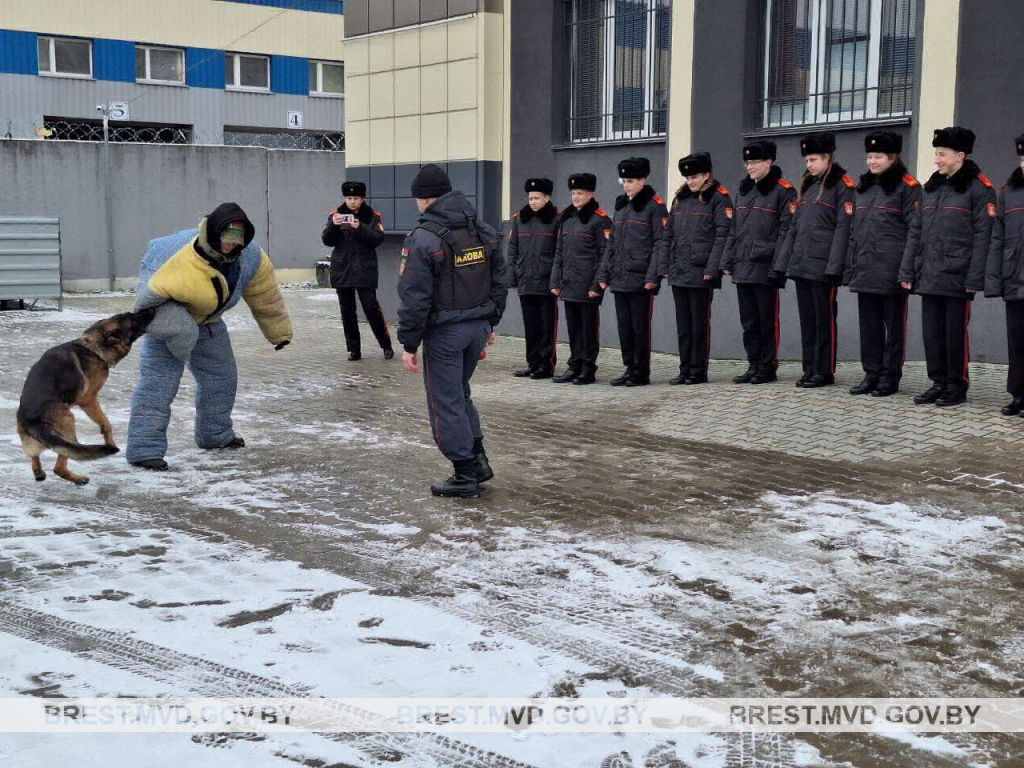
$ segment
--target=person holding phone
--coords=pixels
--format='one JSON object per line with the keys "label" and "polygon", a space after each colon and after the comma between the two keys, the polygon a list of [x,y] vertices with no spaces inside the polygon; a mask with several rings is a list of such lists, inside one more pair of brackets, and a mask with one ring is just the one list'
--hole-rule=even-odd
{"label": "person holding phone", "polygon": [[341,310],[341,317],[349,361],[361,360],[361,340],[356,312],[356,295],[363,308],[363,312],[387,361],[395,356],[387,324],[376,295],[378,283],[378,266],[376,249],[384,240],[384,231],[380,215],[365,202],[366,186],[364,182],[350,181],[342,184],[343,204],[328,214],[329,218],[322,235],[322,244],[333,247],[331,258],[331,286],[337,291]]}

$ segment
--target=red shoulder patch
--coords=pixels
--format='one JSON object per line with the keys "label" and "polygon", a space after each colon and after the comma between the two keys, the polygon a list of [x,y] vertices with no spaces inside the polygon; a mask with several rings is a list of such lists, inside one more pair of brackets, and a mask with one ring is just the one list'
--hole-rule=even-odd
{"label": "red shoulder patch", "polygon": [[662,199],[658,196],[654,195],[652,199],[657,203],[663,205],[664,203]]}
{"label": "red shoulder patch", "polygon": [[904,183],[908,186],[912,188],[918,185],[920,183],[914,177],[909,174],[904,174],[903,179]]}
{"label": "red shoulder patch", "polygon": [[982,182],[985,186],[989,188],[993,188],[993,185],[991,181],[980,172],[977,176],[978,180]]}
{"label": "red shoulder patch", "polygon": [[513,214],[513,219],[518,218],[520,215],[520,211],[519,213],[518,211]]}
{"label": "red shoulder patch", "polygon": [[606,217],[609,215],[602,209],[598,208],[595,212],[597,215]]}
{"label": "red shoulder patch", "polygon": [[844,182],[848,188],[856,188],[857,185],[855,183],[849,176],[844,174],[843,179]]}
{"label": "red shoulder patch", "polygon": [[379,218],[381,216],[380,212],[376,210],[374,210],[375,216],[376,214]]}
{"label": "red shoulder patch", "polygon": [[724,195],[729,194],[729,190],[723,186],[720,186],[717,188],[720,194]]}
{"label": "red shoulder patch", "polygon": [[779,178],[778,181],[779,185],[787,189],[793,189],[793,185],[783,178]]}

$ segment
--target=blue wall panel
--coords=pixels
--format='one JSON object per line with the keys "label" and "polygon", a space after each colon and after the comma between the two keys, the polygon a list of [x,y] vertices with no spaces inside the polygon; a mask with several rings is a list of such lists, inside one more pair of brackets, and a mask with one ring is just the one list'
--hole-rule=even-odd
{"label": "blue wall panel", "polygon": [[225,52],[211,49],[193,48],[186,48],[186,84],[192,87],[210,88],[223,90],[226,86],[225,77]]}
{"label": "blue wall panel", "polygon": [[6,73],[38,75],[38,68],[37,35],[31,32],[4,30],[0,30],[0,72]]}
{"label": "blue wall panel", "polygon": [[271,90],[276,93],[282,93],[309,96],[309,60],[305,58],[285,56],[271,56]]}
{"label": "blue wall panel", "polygon": [[224,0],[230,2],[236,2],[273,7],[341,15],[344,11],[343,0]]}
{"label": "blue wall panel", "polygon": [[93,39],[93,74],[96,79],[103,80],[125,82],[135,82],[135,42],[105,39]]}

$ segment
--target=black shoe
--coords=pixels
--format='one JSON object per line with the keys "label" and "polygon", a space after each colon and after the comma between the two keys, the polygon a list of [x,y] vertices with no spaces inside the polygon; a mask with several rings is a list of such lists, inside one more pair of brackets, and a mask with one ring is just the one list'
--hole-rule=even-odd
{"label": "black shoe", "polygon": [[625,384],[626,387],[633,387],[646,386],[650,384],[650,379],[649,374],[642,376],[635,376],[628,379]]}
{"label": "black shoe", "polygon": [[621,386],[625,386],[632,376],[633,375],[631,370],[627,369],[622,375],[611,380],[609,384],[616,387]]}
{"label": "black shoe", "polygon": [[795,387],[800,388],[804,387],[806,383],[813,375],[805,372],[794,384]]}
{"label": "black shoe", "polygon": [[168,471],[169,467],[166,461],[162,459],[149,459],[130,463],[132,466],[152,471]]}
{"label": "black shoe", "polygon": [[938,384],[934,384],[933,386],[923,393],[913,398],[913,402],[919,405],[935,403],[943,393],[944,387]]}
{"label": "black shoe", "polygon": [[350,352],[348,356],[348,361],[357,361],[361,359],[361,352]]}
{"label": "black shoe", "polygon": [[966,402],[966,390],[958,386],[948,386],[936,400],[934,404],[938,407],[952,407]]}
{"label": "black shoe", "polygon": [[861,383],[851,388],[848,392],[852,395],[863,395],[873,393],[879,386],[878,380],[873,378],[865,377]]}
{"label": "black shoe", "polygon": [[834,385],[834,377],[817,374],[812,376],[803,383],[803,388],[819,388]]}
{"label": "black shoe", "polygon": [[549,369],[542,369],[534,371],[530,374],[530,378],[534,380],[541,380],[551,378],[553,377],[553,370]]}
{"label": "black shoe", "polygon": [[707,376],[703,374],[692,376],[687,378],[684,383],[687,385],[695,385],[704,384],[708,382]]}
{"label": "black shoe", "polygon": [[898,385],[890,382],[882,381],[878,385],[871,393],[871,397],[887,397],[896,394],[899,388]]}
{"label": "black shoe", "polygon": [[777,374],[773,372],[759,372],[753,377],[749,381],[750,384],[757,385],[776,382],[778,379]]}
{"label": "black shoe", "polygon": [[394,349],[392,347],[388,347],[383,350],[384,358],[387,362],[393,359],[395,355]]}
{"label": "black shoe", "polygon": [[436,482],[431,485],[431,491],[433,495],[442,497],[477,498],[482,494],[477,476],[478,470],[477,458],[475,458],[453,462],[455,473],[443,482]]}
{"label": "black shoe", "polygon": [[688,375],[684,373],[680,373],[679,375],[669,381],[669,385],[682,385],[688,383]]}
{"label": "black shoe", "polygon": [[1024,397],[1014,397],[1010,403],[1002,408],[1001,411],[1002,415],[1007,416],[1014,416],[1019,415],[1024,408]]}
{"label": "black shoe", "polygon": [[478,483],[484,483],[494,478],[494,473],[489,463],[486,453],[481,452],[474,457],[476,464],[476,479]]}
{"label": "black shoe", "polygon": [[525,378],[531,376],[537,369],[530,367],[514,371],[513,376],[519,378]]}
{"label": "black shoe", "polygon": [[245,442],[243,438],[235,436],[229,443],[224,446],[225,449],[239,449],[245,447]]}
{"label": "black shoe", "polygon": [[738,384],[743,384],[750,383],[757,374],[756,369],[750,369],[740,375],[733,377],[732,382]]}
{"label": "black shoe", "polygon": [[592,373],[584,373],[575,378],[572,383],[575,385],[587,385],[596,383],[596,378],[595,374],[591,372]]}
{"label": "black shoe", "polygon": [[555,383],[569,383],[580,377],[581,373],[580,371],[568,368],[561,374],[553,377],[552,380]]}

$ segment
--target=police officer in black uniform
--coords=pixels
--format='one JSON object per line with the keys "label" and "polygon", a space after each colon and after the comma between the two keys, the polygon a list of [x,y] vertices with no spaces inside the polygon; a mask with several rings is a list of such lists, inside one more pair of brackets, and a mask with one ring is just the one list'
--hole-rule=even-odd
{"label": "police officer in black uniform", "polygon": [[625,192],[617,198],[611,236],[597,277],[602,290],[611,289],[615,297],[615,305],[622,358],[625,369],[623,374],[609,382],[613,386],[642,386],[650,384],[651,344],[651,327],[654,299],[660,284],[657,255],[667,222],[667,211],[663,202],[647,182],[651,165],[647,158],[628,158],[619,163],[618,170]]}
{"label": "police officer in black uniform", "polygon": [[1009,364],[1007,386],[1013,400],[1001,410],[1005,416],[1024,415],[1024,258],[1021,253],[1024,240],[1024,134],[1015,140],[1019,164],[998,194],[997,213],[993,227],[985,285],[985,295],[991,297],[1003,297],[1005,306]]}
{"label": "police officer in black uniform", "polygon": [[937,170],[924,185],[920,206],[911,223],[910,244],[899,276],[903,287],[922,295],[922,323],[928,376],[934,385],[913,399],[916,404],[934,404],[940,407],[954,406],[964,402],[969,385],[969,324],[971,304],[975,293],[984,289],[986,265],[993,223],[996,218],[996,194],[991,183],[974,162],[966,157],[973,151],[975,135],[971,130],[955,126],[935,131],[933,141]]}
{"label": "police officer in black uniform", "polygon": [[881,131],[868,134],[865,138],[868,172],[862,175],[855,195],[855,212],[851,230],[847,266],[844,282],[858,297],[861,360],[865,375],[861,383],[849,389],[852,395],[890,396],[898,391],[904,363],[908,295],[899,283],[899,270],[907,248],[910,224],[920,200],[920,186],[901,160],[902,137],[895,132]]}
{"label": "police officer in black uniform", "polygon": [[454,474],[443,482],[433,483],[430,489],[435,496],[475,498],[481,494],[480,484],[494,477],[484,449],[479,416],[471,398],[470,381],[485,346],[496,341],[494,330],[504,311],[507,292],[505,265],[495,230],[477,218],[476,212],[461,192],[453,191],[449,177],[438,165],[428,163],[415,176],[410,189],[421,215],[417,227],[409,234],[403,247],[398,289],[400,300],[398,337],[404,348],[403,365],[410,372],[420,371],[416,353],[423,344],[423,370],[429,418],[435,442],[454,467]]}
{"label": "police officer in black uniform", "polygon": [[[365,202],[366,184],[358,181],[347,181],[341,186],[345,202],[334,211],[330,212],[327,224],[322,234],[322,244],[332,247],[330,279],[339,299],[343,329],[350,362],[361,359],[361,341],[356,311],[357,294],[371,329],[387,360],[394,358],[392,343],[384,315],[376,296],[378,284],[378,263],[376,249],[383,241],[384,233],[380,215]],[[343,219],[345,215],[353,217],[349,223]]]}
{"label": "police officer in black uniform", "polygon": [[722,264],[723,274],[730,275],[736,285],[744,345],[748,360],[748,370],[732,380],[738,384],[763,384],[777,381],[779,334],[779,289],[785,278],[774,274],[772,267],[789,227],[795,207],[796,192],[791,184],[782,177],[781,169],[775,163],[778,149],[773,141],[759,140],[748,143],[743,150],[744,164],[748,175],[739,184],[735,213]]}
{"label": "police officer in black uniform", "polygon": [[551,378],[555,367],[558,320],[558,299],[550,292],[550,278],[557,242],[559,211],[551,201],[553,182],[546,178],[531,178],[526,181],[527,205],[514,215],[507,248],[506,259],[510,277],[510,286],[518,291],[524,324],[527,367],[515,372],[515,376],[536,379]]}
{"label": "police officer in black uniform", "polygon": [[588,173],[578,173],[569,177],[568,186],[572,195],[572,204],[565,209],[559,218],[559,232],[549,289],[564,305],[570,345],[570,357],[565,371],[552,379],[556,383],[571,383],[575,385],[588,385],[596,382],[597,359],[600,349],[600,306],[603,299],[603,291],[598,284],[597,274],[604,250],[611,235],[612,222],[594,197],[597,183],[596,175]]}

